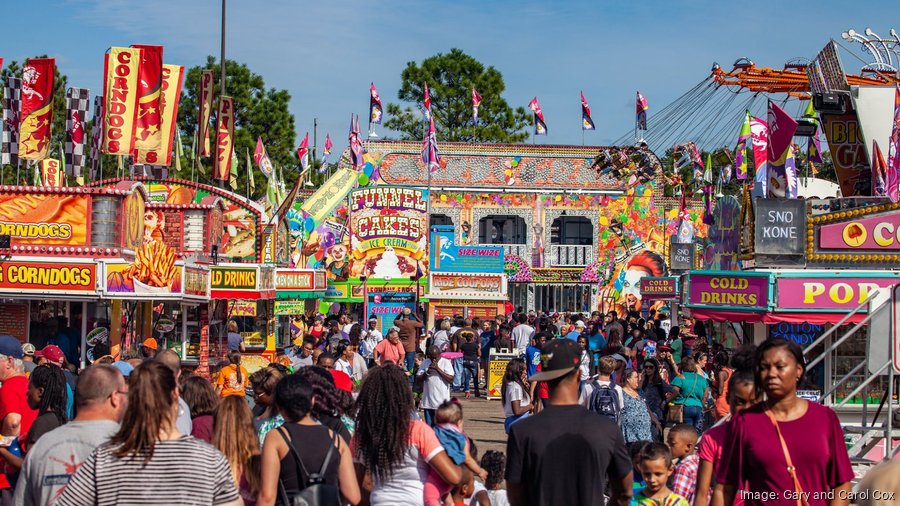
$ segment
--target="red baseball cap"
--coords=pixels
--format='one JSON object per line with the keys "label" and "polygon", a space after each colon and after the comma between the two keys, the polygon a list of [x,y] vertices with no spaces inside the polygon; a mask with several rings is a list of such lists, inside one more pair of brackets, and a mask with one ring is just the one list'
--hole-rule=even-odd
{"label": "red baseball cap", "polygon": [[62,350],[58,346],[54,345],[47,345],[42,349],[35,352],[35,357],[42,357],[47,359],[48,361],[57,365],[61,365],[65,361],[65,356]]}
{"label": "red baseball cap", "polygon": [[335,386],[339,389],[352,394],[352,385],[353,385],[351,377],[344,372],[333,369],[330,372],[335,382]]}

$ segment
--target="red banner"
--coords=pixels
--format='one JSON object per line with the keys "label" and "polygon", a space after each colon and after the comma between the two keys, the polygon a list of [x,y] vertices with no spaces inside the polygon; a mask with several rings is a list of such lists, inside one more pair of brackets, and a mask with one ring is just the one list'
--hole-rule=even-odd
{"label": "red banner", "polygon": [[171,166],[172,148],[177,127],[177,117],[184,74],[184,67],[175,65],[163,65],[162,77],[163,75],[161,102],[162,115],[161,120],[161,130],[163,134],[162,143],[157,158],[156,165]]}
{"label": "red banner", "polygon": [[198,146],[199,156],[203,157],[207,157],[211,154],[210,150],[209,127],[212,107],[213,105],[213,70],[204,70],[201,75],[200,87],[198,95],[199,101],[198,140]]}
{"label": "red banner", "polygon": [[104,78],[103,136],[101,150],[104,154],[123,155],[130,155],[134,147],[138,110],[137,104],[139,92],[139,69],[141,61],[141,49],[113,47],[105,57]]}
{"label": "red banner", "polygon": [[233,148],[234,142],[233,138],[234,128],[234,115],[233,100],[231,97],[221,96],[217,115],[218,119],[216,153],[214,179],[228,180],[230,175]]}
{"label": "red banner", "polygon": [[134,153],[137,163],[144,164],[158,165],[156,153],[162,142],[162,135],[161,122],[162,116],[161,103],[163,47],[155,45],[132,45],[133,48],[141,49],[142,53],[138,74],[139,82],[138,91],[138,114],[135,134]]}
{"label": "red banner", "polygon": [[44,186],[56,187],[60,187],[64,186],[64,179],[65,177],[62,165],[59,160],[51,158],[47,158],[41,161],[42,180]]}
{"label": "red banner", "polygon": [[20,159],[33,160],[41,160],[48,156],[51,139],[51,131],[55,69],[55,60],[51,58],[41,58],[39,59],[28,59],[22,71],[21,94],[21,104],[18,155]]}

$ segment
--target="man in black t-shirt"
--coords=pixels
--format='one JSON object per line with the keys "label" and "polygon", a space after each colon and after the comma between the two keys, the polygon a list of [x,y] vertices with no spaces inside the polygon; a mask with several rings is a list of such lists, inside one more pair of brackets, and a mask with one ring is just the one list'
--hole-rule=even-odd
{"label": "man in black t-shirt", "polygon": [[549,402],[539,414],[521,420],[511,426],[508,438],[506,479],[509,502],[511,506],[603,505],[605,485],[609,482],[612,492],[610,504],[624,506],[629,504],[632,494],[632,465],[620,430],[612,420],[588,410],[579,404],[580,350],[575,342],[567,339],[553,339],[541,351],[542,370],[531,377],[530,381],[547,381],[549,388]]}

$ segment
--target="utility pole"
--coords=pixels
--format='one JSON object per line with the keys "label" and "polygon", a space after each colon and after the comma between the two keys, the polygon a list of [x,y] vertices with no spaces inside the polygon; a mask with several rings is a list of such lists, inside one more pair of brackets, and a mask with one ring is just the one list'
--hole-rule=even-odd
{"label": "utility pole", "polygon": [[[220,98],[225,95],[226,91],[225,80],[226,76],[225,53],[226,21],[226,0],[222,0],[221,9],[221,42],[220,65],[221,74],[220,81],[220,92],[219,96]],[[218,180],[218,184],[219,188],[225,188],[225,180]],[[219,133],[216,131],[216,139]]]}
{"label": "utility pole", "polygon": [[[314,143],[312,151],[313,161],[312,165],[312,169],[317,173],[319,172],[316,166],[317,141],[317,118],[314,118],[314,137],[313,141]],[[314,174],[310,174],[308,181],[312,181]]]}

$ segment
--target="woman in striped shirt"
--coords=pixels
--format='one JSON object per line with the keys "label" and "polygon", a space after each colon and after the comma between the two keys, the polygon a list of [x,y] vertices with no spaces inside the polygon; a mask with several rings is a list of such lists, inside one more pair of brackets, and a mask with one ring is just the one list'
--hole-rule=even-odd
{"label": "woman in striped shirt", "polygon": [[73,476],[56,504],[60,506],[102,505],[188,505],[201,504],[238,506],[242,504],[228,463],[223,455],[213,447],[191,436],[180,433],[175,426],[178,409],[178,395],[174,371],[160,362],[151,361],[140,364],[129,377],[128,406],[119,431],[106,443],[97,448]]}

